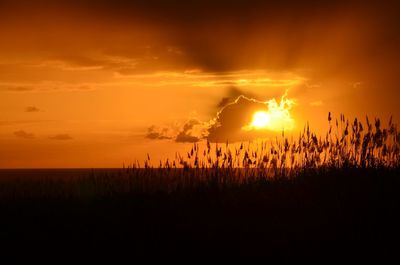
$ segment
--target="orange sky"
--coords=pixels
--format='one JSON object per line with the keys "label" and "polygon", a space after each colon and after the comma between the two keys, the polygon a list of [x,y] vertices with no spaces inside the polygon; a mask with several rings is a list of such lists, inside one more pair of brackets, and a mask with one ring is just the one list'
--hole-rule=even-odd
{"label": "orange sky", "polygon": [[[208,126],[226,104],[233,101],[240,95],[259,101],[278,99],[288,90],[287,97],[296,101],[291,111],[297,131],[308,120],[317,131],[323,131],[326,127],[327,112],[344,113],[349,117],[370,115],[387,118],[392,114],[396,121],[400,114],[399,107],[398,71],[400,64],[400,22],[395,1],[382,1],[374,5],[358,1],[337,1],[330,3],[286,1],[188,1],[112,1],[0,1],[0,168],[49,167],[117,167],[137,159],[142,160],[149,152],[156,158],[165,158],[185,149],[191,142],[207,138]],[[227,126],[242,126],[226,109]],[[227,130],[222,135],[229,135],[231,131]]]}

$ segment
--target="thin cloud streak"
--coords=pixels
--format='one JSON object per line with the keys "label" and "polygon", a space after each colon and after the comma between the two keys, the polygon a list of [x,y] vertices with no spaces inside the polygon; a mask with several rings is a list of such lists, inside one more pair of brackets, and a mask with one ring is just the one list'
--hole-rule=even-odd
{"label": "thin cloud streak", "polygon": [[51,140],[57,140],[61,141],[72,140],[73,138],[68,134],[57,134],[55,135],[47,137]]}
{"label": "thin cloud streak", "polygon": [[36,136],[32,133],[27,132],[23,130],[18,130],[13,133],[17,138],[26,139],[34,139],[35,137]]}

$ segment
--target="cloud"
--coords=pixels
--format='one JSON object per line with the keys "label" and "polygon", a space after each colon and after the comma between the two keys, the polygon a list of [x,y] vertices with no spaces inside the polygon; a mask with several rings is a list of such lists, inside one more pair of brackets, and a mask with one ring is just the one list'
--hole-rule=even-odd
{"label": "cloud", "polygon": [[255,95],[251,94],[253,93],[245,92],[234,86],[230,86],[228,89],[226,97],[225,95],[218,104],[217,106],[219,110],[220,109],[231,103],[232,103],[240,96],[244,96],[248,98],[255,98]]}
{"label": "cloud", "polygon": [[88,55],[83,52],[71,54],[66,54],[56,55],[41,63],[39,66],[59,69],[65,71],[108,71],[111,73],[116,73],[123,76],[146,74],[162,71],[177,71],[182,72],[188,67],[193,66],[187,60],[185,53],[178,47],[161,44],[152,43],[152,45],[141,45],[137,43],[129,45],[129,49],[121,50],[115,47],[110,49],[106,49],[100,52],[92,52]]}
{"label": "cloud", "polygon": [[171,139],[174,137],[170,134],[173,134],[172,129],[168,127],[166,127],[160,128],[154,125],[153,125],[149,127],[146,136],[145,134],[145,138],[156,140],[157,139],[163,140],[166,139]]}
{"label": "cloud", "polygon": [[[280,132],[284,129],[289,130],[293,129],[294,125],[294,121],[290,114],[290,109],[295,102],[286,98],[286,92],[278,103],[274,98],[267,101],[261,101],[243,96],[239,96],[234,102],[227,105],[218,112],[216,117],[211,124],[208,130],[208,134],[207,139],[211,142],[232,142],[252,140],[258,138],[267,138],[276,134],[276,132]],[[268,120],[261,128],[253,125],[253,117],[256,112],[262,112]]]}
{"label": "cloud", "polygon": [[88,91],[94,89],[94,84],[82,83],[76,83],[78,84],[73,83],[54,81],[42,81],[34,83],[20,83],[22,84],[14,83],[0,83],[0,91],[6,91],[22,93],[25,92],[30,93],[28,92],[59,91]]}
{"label": "cloud", "polygon": [[58,135],[49,136],[49,139],[54,140],[63,140],[61,141],[68,140],[72,140],[73,138],[68,134],[56,134]]}
{"label": "cloud", "polygon": [[[263,77],[251,76],[248,78],[241,78],[240,72],[241,74],[244,71],[238,71],[236,76],[231,76],[231,79],[220,80],[221,76],[216,76],[219,77],[215,80],[208,80],[201,82],[197,83],[196,86],[207,87],[214,86],[212,87],[219,86],[224,86],[228,85],[238,87],[263,87],[261,88],[269,87],[273,88],[274,87],[278,88],[281,87],[291,87],[295,86],[300,85],[304,82],[304,78],[300,78],[293,75],[293,77],[289,79],[274,79]],[[253,72],[258,72],[257,70]]]}
{"label": "cloud", "polygon": [[39,112],[40,110],[40,109],[34,106],[29,106],[25,108],[25,112]]}
{"label": "cloud", "polygon": [[207,139],[211,142],[226,142],[227,140],[230,142],[240,141],[253,139],[255,137],[249,133],[242,130],[242,127],[250,123],[253,113],[257,111],[268,111],[267,105],[263,102],[258,101],[254,99],[250,99],[246,97],[241,95],[233,102],[227,105],[219,111],[215,119],[215,123],[210,127],[208,131],[209,133]]}
{"label": "cloud", "polygon": [[20,92],[33,91],[34,89],[33,87],[21,86],[15,86],[13,87],[9,87],[5,90],[16,92]]}
{"label": "cloud", "polygon": [[[106,1],[71,1],[61,0],[53,3],[36,4],[25,1],[12,1],[0,9],[0,14],[5,20],[0,52],[5,57],[41,57],[37,61],[56,60],[64,61],[63,67],[75,69],[93,69],[112,70],[123,74],[197,68],[207,72],[217,72],[262,69],[282,71],[305,71],[319,80],[325,80],[327,76],[345,76],[350,80],[364,76],[369,78],[364,82],[386,80],[391,86],[381,86],[386,90],[397,91],[397,71],[399,63],[399,38],[392,38],[399,35],[397,8],[387,3],[381,3],[349,4],[345,1],[332,1],[326,2],[311,0],[299,3],[293,0],[271,1],[203,1],[159,1],[128,1],[124,0]],[[35,19],[26,20],[26,14],[36,14]],[[235,84],[231,81],[223,81],[220,85]],[[378,56],[370,56],[373,51],[379,51]],[[80,39],[76,43],[70,39]],[[185,57],[178,63],[176,59]],[[61,17],[53,16],[62,13]]]}
{"label": "cloud", "polygon": [[192,118],[185,123],[182,129],[178,134],[175,139],[176,142],[187,142],[192,143],[197,142],[204,138],[206,136],[208,127],[207,124],[200,121],[198,119]]}
{"label": "cloud", "polygon": [[14,134],[16,137],[26,139],[34,139],[35,137],[36,136],[32,133],[29,133],[23,130],[18,130],[20,131],[15,131]]}
{"label": "cloud", "polygon": [[[206,139],[211,142],[235,142],[252,140],[258,138],[267,138],[276,134],[276,132],[280,132],[284,129],[289,130],[293,129],[294,125],[294,121],[290,114],[290,109],[295,102],[286,98],[287,93],[284,94],[279,103],[275,98],[265,101],[261,101],[241,95],[234,99],[233,96],[241,93],[241,91],[233,87],[229,89],[228,96],[223,98],[217,106],[224,106],[218,110],[216,117],[208,121],[204,122],[196,118],[192,118],[188,120],[181,126],[169,127],[164,127],[150,126],[145,137],[149,139],[174,139],[175,142],[184,142],[193,143]],[[262,128],[258,128],[252,125],[254,113],[260,111],[265,112],[270,121]]]}
{"label": "cloud", "polygon": [[231,142],[251,140],[257,137],[265,136],[266,131],[261,132],[255,132],[252,130],[243,130],[244,127],[250,123],[254,112],[259,111],[268,111],[269,107],[268,102],[263,102],[240,95],[238,98],[227,104],[217,113],[216,117],[207,122],[203,122],[196,118],[192,118],[188,120],[183,124],[174,128],[170,127],[161,127],[152,126],[148,128],[148,131],[145,137],[149,139],[168,139],[183,143],[194,143],[206,139],[212,142]]}
{"label": "cloud", "polygon": [[148,128],[145,138],[156,140],[173,140],[181,143],[188,142],[190,143],[197,142],[206,137],[209,126],[207,122],[203,122],[195,118],[191,118],[181,125],[175,124],[171,126],[160,127],[153,125]]}

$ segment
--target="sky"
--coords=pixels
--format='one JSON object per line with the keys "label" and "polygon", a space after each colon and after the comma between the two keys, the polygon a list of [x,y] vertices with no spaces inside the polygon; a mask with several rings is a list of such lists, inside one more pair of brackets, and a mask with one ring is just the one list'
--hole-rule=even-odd
{"label": "sky", "polygon": [[[400,118],[398,76],[400,65],[400,10],[395,1],[296,1],[226,1],[183,1],[173,0],[121,1],[84,0],[80,1],[0,1],[0,168],[117,167],[145,158],[149,152],[155,159],[167,158],[187,149],[194,142],[246,141],[261,137],[272,137],[284,126],[295,134],[308,120],[312,129],[322,133],[327,127],[328,111],[337,117],[342,113],[349,117],[380,117],[384,120],[393,115],[395,122]],[[279,122],[262,130],[253,130],[255,112],[264,107],[268,115]]]}

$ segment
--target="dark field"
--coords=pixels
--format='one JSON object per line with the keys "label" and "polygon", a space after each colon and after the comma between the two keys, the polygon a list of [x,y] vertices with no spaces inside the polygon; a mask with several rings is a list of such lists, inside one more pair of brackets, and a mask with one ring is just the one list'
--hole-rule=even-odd
{"label": "dark field", "polygon": [[[135,259],[142,257],[147,259],[190,256],[200,258],[208,256],[232,257],[241,256],[258,256],[278,258],[283,261],[289,259],[325,257],[330,260],[351,256],[356,259],[376,258],[381,261],[390,257],[396,257],[398,250],[400,191],[399,168],[383,169],[341,169],[304,170],[294,178],[269,178],[249,179],[239,184],[227,181],[222,182],[221,170],[209,169],[207,173],[220,181],[203,181],[191,186],[177,187],[171,190],[155,189],[151,190],[126,188],[133,184],[134,174],[126,174],[126,170],[0,170],[2,190],[0,228],[0,237],[5,250],[9,249],[16,250],[35,249],[36,257],[45,258],[48,252],[70,256],[93,253],[93,259],[100,259],[105,255],[122,255]],[[196,176],[196,169],[177,170],[174,175]],[[147,175],[156,177],[168,169],[146,169]],[[142,181],[136,178],[136,184]]]}
{"label": "dark field", "polygon": [[364,126],[356,119],[351,123],[342,116],[334,124],[329,113],[328,120],[331,127],[325,137],[318,137],[306,126],[298,139],[281,138],[256,145],[212,145],[208,142],[204,151],[196,144],[184,155],[177,154],[174,160],[159,161],[159,167],[154,167],[150,155],[142,165],[137,161],[124,169],[0,170],[0,237],[6,254],[10,248],[21,253],[35,248],[34,254],[42,258],[53,252],[64,258],[82,253],[99,261],[105,256],[119,257],[126,256],[132,260],[191,256],[190,260],[218,256],[227,259],[243,256],[276,258],[282,261],[293,259],[298,262],[303,258],[316,260],[322,263],[334,260],[347,263],[351,257],[356,265],[362,260],[382,262],[391,259],[398,259],[400,192],[400,134],[390,118],[388,128],[382,128],[379,118],[373,124],[367,118]]}

